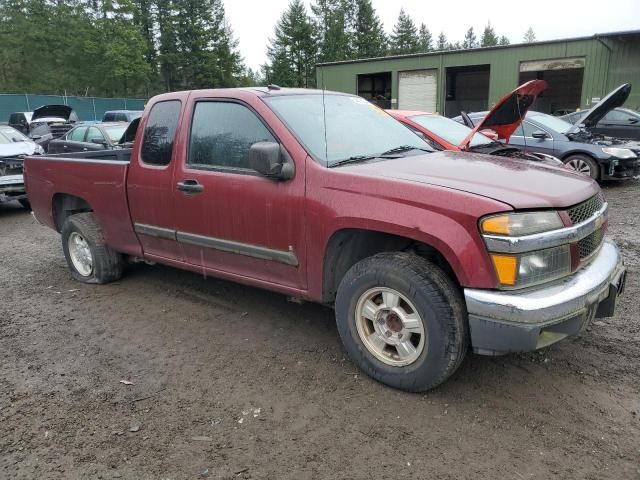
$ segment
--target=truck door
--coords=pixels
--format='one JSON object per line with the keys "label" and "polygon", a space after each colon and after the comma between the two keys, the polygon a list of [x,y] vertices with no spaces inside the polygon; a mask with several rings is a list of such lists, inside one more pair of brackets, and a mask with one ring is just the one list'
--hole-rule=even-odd
{"label": "truck door", "polygon": [[[252,144],[262,141],[281,142],[259,112],[242,102],[222,99],[201,99],[193,102],[185,118],[185,125],[190,125],[190,131],[185,132],[185,160],[176,166],[174,178],[177,238],[187,262],[220,272],[226,272],[238,278],[249,278],[301,289],[306,286],[305,262],[304,165],[297,165],[294,178],[285,182],[266,178],[250,168],[247,155]],[[266,111],[267,106],[255,106]]]}
{"label": "truck door", "polygon": [[182,103],[179,99],[154,102],[146,119],[139,126],[145,130],[136,136],[142,140],[135,143],[127,180],[127,190],[131,219],[143,249],[145,257],[157,257],[174,260],[181,260],[181,253],[176,242],[173,213],[174,188],[173,181],[173,172],[176,164],[174,152],[175,137],[180,118]]}

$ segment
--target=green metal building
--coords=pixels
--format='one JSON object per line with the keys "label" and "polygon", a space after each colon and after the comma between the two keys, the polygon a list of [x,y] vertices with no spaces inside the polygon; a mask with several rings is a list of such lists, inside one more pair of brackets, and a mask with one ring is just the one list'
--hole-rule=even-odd
{"label": "green metal building", "polygon": [[600,34],[587,37],[504,46],[397,56],[318,64],[317,69],[317,84],[319,88],[357,94],[385,108],[433,111],[452,117],[462,111],[479,111],[488,109],[504,95],[526,81],[533,79],[544,79],[550,85],[532,108],[536,110],[551,113],[589,108],[619,84],[630,82],[636,86],[624,106],[640,110],[640,30]]}

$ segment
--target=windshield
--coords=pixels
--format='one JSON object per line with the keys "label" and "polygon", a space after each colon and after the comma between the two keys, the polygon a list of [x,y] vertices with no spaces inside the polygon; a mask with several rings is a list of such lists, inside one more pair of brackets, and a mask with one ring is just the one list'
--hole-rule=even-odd
{"label": "windshield", "polygon": [[557,117],[537,112],[529,112],[525,117],[537,122],[543,126],[560,133],[566,133],[575,126],[568,122]]}
{"label": "windshield", "polygon": [[[450,143],[457,146],[461,144],[471,131],[471,129],[451,119],[437,115],[419,115],[410,117],[412,121],[420,125],[430,132]],[[483,145],[491,144],[492,140],[477,132],[471,139],[470,146],[473,147]]]}
{"label": "windshield", "polygon": [[23,142],[24,141],[29,141],[29,139],[19,131],[9,127],[0,127],[0,143],[4,144],[11,143],[15,141]]}
{"label": "windshield", "polygon": [[107,134],[112,141],[117,142],[120,140],[125,131],[127,127],[127,125],[123,125],[121,126],[114,126],[104,127],[104,129]]}
{"label": "windshield", "polygon": [[379,108],[359,97],[334,94],[302,94],[267,97],[264,100],[293,132],[312,156],[326,166],[354,157],[365,156],[375,156],[401,146],[408,146],[424,150],[435,151],[428,144]]}

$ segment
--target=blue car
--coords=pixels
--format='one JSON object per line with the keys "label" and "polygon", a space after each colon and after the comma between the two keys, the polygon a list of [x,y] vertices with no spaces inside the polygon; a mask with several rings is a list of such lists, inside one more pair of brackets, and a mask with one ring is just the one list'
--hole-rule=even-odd
{"label": "blue car", "polygon": [[[589,127],[595,124],[611,110],[623,104],[630,92],[630,85],[626,84],[617,88],[583,116],[578,123],[574,125],[557,117],[529,110],[521,124],[510,138],[508,143],[527,151],[553,155],[578,172],[590,176],[595,180],[624,179],[640,176],[640,143],[596,134],[589,131]],[[459,116],[454,119],[471,126],[479,122],[486,116],[487,112],[476,112]]]}

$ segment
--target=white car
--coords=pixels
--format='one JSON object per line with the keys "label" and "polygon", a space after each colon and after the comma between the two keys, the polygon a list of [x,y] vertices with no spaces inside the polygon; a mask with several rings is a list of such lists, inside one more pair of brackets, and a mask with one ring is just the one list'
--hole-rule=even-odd
{"label": "white car", "polygon": [[22,158],[27,155],[35,155],[44,153],[43,148],[17,130],[8,126],[0,126],[0,203],[12,201],[19,201],[23,207],[30,208],[25,189],[23,177],[23,162]]}

